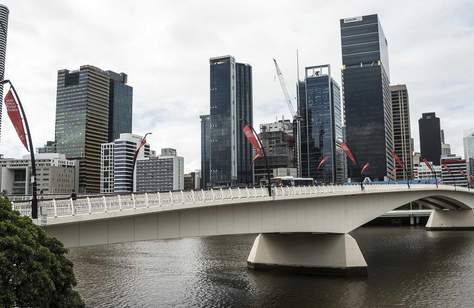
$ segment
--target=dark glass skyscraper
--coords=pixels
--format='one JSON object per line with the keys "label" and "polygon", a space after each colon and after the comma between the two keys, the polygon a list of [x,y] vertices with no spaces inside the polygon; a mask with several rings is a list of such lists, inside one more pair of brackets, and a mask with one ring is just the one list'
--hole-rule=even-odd
{"label": "dark glass skyscraper", "polygon": [[252,110],[252,73],[251,66],[247,64],[236,63],[232,56],[224,56],[210,59],[210,120],[211,124],[210,139],[210,184],[215,185],[227,185],[252,183],[253,174],[251,160],[252,151],[242,132],[243,125],[252,124],[253,117]]}
{"label": "dark glass skyscraper", "polygon": [[[344,101],[344,108],[346,131],[346,141],[360,163],[370,162],[370,166],[365,175],[382,181],[394,165],[391,153],[393,149],[393,131],[391,97],[389,86],[390,81],[387,42],[377,15],[368,15],[340,20],[343,69],[342,74]],[[348,160],[348,167],[349,177],[355,180],[360,179],[360,166],[356,166]]]}
{"label": "dark glass skyscraper", "polygon": [[420,144],[421,156],[427,160],[434,163],[436,165],[440,165],[441,153],[441,137],[440,120],[435,113],[423,113],[422,116],[423,117],[418,120],[419,126]]}
{"label": "dark glass skyscraper", "polygon": [[93,66],[86,65],[75,71],[63,70],[58,71],[57,90],[55,134],[56,146],[58,153],[65,154],[68,159],[79,159],[79,192],[96,193],[100,192],[100,168],[101,144],[108,142],[109,96],[109,77],[107,73]]}
{"label": "dark glass skyscraper", "polygon": [[[304,177],[310,177],[321,183],[332,183],[336,182],[340,183],[344,181],[344,171],[342,151],[336,147],[336,139],[342,139],[342,116],[340,94],[340,89],[338,85],[331,76],[330,65],[306,67],[305,71],[304,92],[299,92],[301,98],[304,94],[304,100],[300,100],[298,107],[301,118],[301,163],[302,167],[301,174]],[[317,168],[324,156],[328,157],[327,162],[318,170]]]}
{"label": "dark glass skyscraper", "polygon": [[109,111],[109,142],[113,142],[114,140],[119,138],[121,133],[132,133],[132,115],[133,93],[133,88],[127,84],[127,76],[124,72],[119,74],[112,71],[105,72],[109,75],[110,79]]}
{"label": "dark glass skyscraper", "polygon": [[205,188],[209,186],[210,176],[210,130],[211,126],[210,119],[210,115],[200,115],[201,121],[201,188]]}

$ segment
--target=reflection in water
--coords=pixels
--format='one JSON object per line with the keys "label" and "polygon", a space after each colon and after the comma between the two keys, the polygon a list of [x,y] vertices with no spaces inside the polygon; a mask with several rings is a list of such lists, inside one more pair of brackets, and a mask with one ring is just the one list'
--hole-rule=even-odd
{"label": "reflection in water", "polygon": [[246,269],[246,260],[255,236],[229,236],[162,241],[141,242],[73,249],[69,254],[74,262],[79,292],[90,307],[118,307],[205,306],[244,307],[248,306],[343,307],[418,306],[473,307],[474,299],[474,231],[448,231],[428,232],[421,228],[379,228],[371,227],[358,229],[352,234],[358,242],[369,266],[368,278],[321,277],[269,272],[257,272]]}

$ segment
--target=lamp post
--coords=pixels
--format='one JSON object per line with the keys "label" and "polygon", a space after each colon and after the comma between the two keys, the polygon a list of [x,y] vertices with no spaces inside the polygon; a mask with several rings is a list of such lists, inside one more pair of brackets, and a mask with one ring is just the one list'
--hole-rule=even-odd
{"label": "lamp post", "polygon": [[36,168],[34,150],[32,139],[27,118],[25,113],[20,99],[18,95],[14,86],[10,80],[1,80],[0,85],[2,86],[7,83],[9,84],[13,93],[16,98],[23,120],[28,138],[28,144],[31,160],[31,164],[32,174],[31,176],[32,192],[31,215],[33,219],[38,219],[38,208],[37,191],[36,172]]}
{"label": "lamp post", "polygon": [[140,149],[145,145],[146,141],[146,137],[151,134],[153,133],[149,132],[144,135],[144,136],[141,140],[139,145],[135,152],[133,160],[132,175],[132,193],[134,190],[135,170],[136,163]]}

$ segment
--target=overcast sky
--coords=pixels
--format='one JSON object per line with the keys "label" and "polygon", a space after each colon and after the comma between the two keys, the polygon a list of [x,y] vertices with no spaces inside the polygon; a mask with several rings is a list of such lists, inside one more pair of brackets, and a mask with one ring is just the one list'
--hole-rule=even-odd
{"label": "overcast sky", "polygon": [[[198,0],[194,1],[54,0],[0,0],[10,8],[6,69],[6,77],[14,82],[29,117],[35,148],[54,138],[54,130],[57,69],[78,69],[80,65],[90,64],[103,69],[127,73],[129,83],[134,89],[133,133],[154,132],[149,139],[152,148],[173,147],[184,157],[186,171],[200,168],[200,114],[209,114],[209,57],[231,54],[237,61],[251,64],[253,68],[254,126],[282,116],[289,118],[289,112],[274,73],[272,58],[277,58],[293,95],[296,78],[295,50],[300,49],[301,66],[331,64],[336,80],[340,82],[341,55],[340,46],[339,18],[378,13],[389,45],[391,84],[406,83],[409,91],[412,135],[415,139],[415,149],[419,149],[417,121],[422,112],[436,112],[445,131],[447,141],[455,153],[462,154],[462,138],[464,131],[474,127],[474,0],[378,1],[307,1],[214,1]],[[9,120],[4,112],[0,152],[9,157],[19,157],[27,152],[23,149]]]}

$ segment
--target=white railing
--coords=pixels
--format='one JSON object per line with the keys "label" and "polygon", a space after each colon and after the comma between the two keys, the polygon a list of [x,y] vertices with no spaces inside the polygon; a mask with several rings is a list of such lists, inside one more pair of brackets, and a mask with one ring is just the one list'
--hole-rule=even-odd
{"label": "white railing", "polygon": [[[153,207],[164,208],[175,206],[187,206],[192,205],[199,206],[214,203],[245,202],[245,200],[264,199],[268,200],[304,197],[312,197],[336,195],[384,192],[393,192],[413,190],[431,190],[435,189],[448,190],[469,191],[465,188],[442,185],[437,186],[430,184],[414,184],[409,190],[407,185],[395,184],[364,184],[364,189],[359,185],[338,185],[291,187],[272,187],[272,199],[268,198],[268,191],[266,187],[239,188],[217,189],[181,192],[144,193],[123,195],[93,196],[75,199],[39,200],[40,214],[49,218],[66,217],[81,215],[92,215],[98,213],[102,213],[133,210]],[[31,216],[31,205],[29,201],[23,202],[12,202],[13,208],[26,216]]]}

